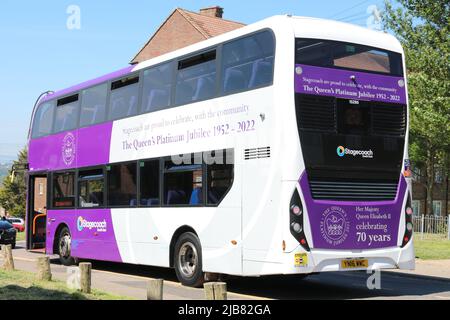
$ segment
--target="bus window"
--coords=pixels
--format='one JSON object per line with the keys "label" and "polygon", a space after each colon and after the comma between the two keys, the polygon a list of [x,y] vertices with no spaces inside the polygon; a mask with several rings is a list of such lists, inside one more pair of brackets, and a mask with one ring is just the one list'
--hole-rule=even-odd
{"label": "bus window", "polygon": [[184,205],[191,206],[203,204],[202,172],[203,172],[201,164],[195,164],[191,165],[187,164],[176,165],[170,160],[165,162],[164,185],[164,204],[169,206],[174,205]]}
{"label": "bus window", "polygon": [[82,91],[80,123],[80,127],[96,124],[105,121],[106,108],[107,90],[107,84],[104,84],[88,89]]}
{"label": "bus window", "polygon": [[79,108],[78,98],[78,94],[63,98],[57,101],[56,113],[53,133],[58,133],[63,131],[72,130],[77,127],[78,114]]}
{"label": "bus window", "polygon": [[75,196],[74,192],[75,188],[75,174],[72,172],[68,173],[59,173],[53,175],[53,191],[52,196],[53,198],[52,203],[52,207],[56,209],[57,208],[71,208],[75,207]]}
{"label": "bus window", "polygon": [[400,53],[391,52],[386,50],[376,49],[368,46],[328,40],[310,39],[304,39],[298,38],[296,41],[296,63],[301,64],[312,65],[322,67],[333,67],[350,69],[374,72],[403,76],[402,63],[402,59]]}
{"label": "bus window", "polygon": [[273,80],[273,66],[275,46],[273,36],[268,30],[260,33],[247,37],[233,41],[223,45],[222,58],[222,75],[221,87],[224,94],[246,90],[266,85],[270,85]]}
{"label": "bus window", "polygon": [[92,170],[87,170],[79,171],[78,185],[79,197],[79,207],[84,208],[102,207],[104,204],[104,177],[102,169],[94,169]]}
{"label": "bus window", "polygon": [[173,74],[172,63],[167,63],[144,71],[144,84],[142,104],[142,113],[145,113],[161,109],[169,106],[170,102],[172,83],[172,76]]}
{"label": "bus window", "polygon": [[160,204],[159,187],[159,181],[160,183],[159,175],[160,171],[159,166],[159,160],[151,160],[149,161],[141,161],[140,164],[140,198],[139,196],[141,206],[155,206]]}
{"label": "bus window", "polygon": [[178,62],[178,66],[176,90],[176,104],[185,104],[214,97],[216,93],[216,51],[213,50]]}
{"label": "bus window", "polygon": [[109,112],[109,120],[114,120],[118,119],[132,116],[137,114],[138,99],[139,85],[139,76],[130,77],[116,81],[111,84],[111,92]]}
{"label": "bus window", "polygon": [[54,109],[54,102],[52,101],[40,105],[36,112],[34,119],[32,133],[32,137],[35,138],[50,134],[52,130],[53,119]]}
{"label": "bus window", "polygon": [[218,159],[222,158],[227,161],[217,161],[216,163],[208,164],[207,169],[207,203],[210,205],[215,205],[219,204],[231,187],[233,182],[234,167],[233,163],[234,159],[233,160],[234,155],[233,150],[227,150],[222,157],[217,157]]}
{"label": "bus window", "polygon": [[107,172],[108,194],[107,202],[108,206],[137,206],[137,166],[136,161],[132,163],[111,165],[107,166]]}

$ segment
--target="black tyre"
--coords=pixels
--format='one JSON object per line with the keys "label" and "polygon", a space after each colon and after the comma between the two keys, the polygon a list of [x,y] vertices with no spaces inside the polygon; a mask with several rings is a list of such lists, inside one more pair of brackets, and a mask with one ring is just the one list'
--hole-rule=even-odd
{"label": "black tyre", "polygon": [[204,281],[204,274],[202,268],[202,251],[199,239],[194,233],[188,232],[181,235],[177,240],[174,250],[174,265],[176,273],[178,279],[183,285],[193,287],[200,287]]}
{"label": "black tyre", "polygon": [[60,260],[61,263],[66,266],[70,266],[75,264],[76,262],[75,258],[71,256],[71,235],[69,230],[67,227],[63,227],[60,232],[58,238],[58,252]]}

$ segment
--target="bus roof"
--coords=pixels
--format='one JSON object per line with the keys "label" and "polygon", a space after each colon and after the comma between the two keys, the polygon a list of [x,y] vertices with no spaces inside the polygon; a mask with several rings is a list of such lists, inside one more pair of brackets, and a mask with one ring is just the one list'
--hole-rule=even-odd
{"label": "bus roof", "polygon": [[102,76],[47,95],[40,101],[43,102],[62,97],[81,90],[107,81],[125,76],[133,72],[179,57],[219,44],[250,33],[266,28],[276,29],[282,27],[289,27],[293,30],[296,37],[314,38],[334,40],[357,43],[392,51],[403,53],[402,47],[397,39],[392,35],[348,23],[318,18],[286,15],[276,15],[260,21],[206,40],[191,45],[142,62],[136,65],[131,65],[117,71]]}

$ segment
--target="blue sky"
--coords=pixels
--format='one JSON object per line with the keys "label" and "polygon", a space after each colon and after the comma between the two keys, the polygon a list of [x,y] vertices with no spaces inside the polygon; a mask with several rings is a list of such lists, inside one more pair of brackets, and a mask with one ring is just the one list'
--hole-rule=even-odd
{"label": "blue sky", "polygon": [[[248,24],[276,14],[288,14],[328,18],[346,21],[364,26],[369,15],[367,11],[369,6],[376,5],[381,9],[383,5],[383,0],[321,0],[317,1],[303,0],[246,0],[170,0],[160,1],[138,0],[119,1],[101,0],[45,0],[35,1],[13,0],[1,0],[0,5],[0,61],[1,65],[0,90],[0,163],[3,157],[12,157],[26,142],[30,116],[35,100],[40,93],[47,90],[58,90],[124,67],[176,6],[197,12],[199,8],[217,5],[224,7],[224,18],[243,22]],[[77,5],[81,10],[81,28],[77,30],[69,30],[66,25],[68,17],[67,10],[70,5]]]}

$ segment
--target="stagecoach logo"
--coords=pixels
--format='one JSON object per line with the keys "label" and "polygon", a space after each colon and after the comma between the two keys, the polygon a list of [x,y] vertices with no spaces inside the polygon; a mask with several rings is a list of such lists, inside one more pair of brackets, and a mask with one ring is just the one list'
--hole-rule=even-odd
{"label": "stagecoach logo", "polygon": [[75,136],[71,133],[67,133],[64,138],[63,140],[62,153],[62,158],[65,164],[70,166],[73,162],[75,158]]}
{"label": "stagecoach logo", "polygon": [[334,206],[327,209],[323,212],[321,221],[320,226],[321,233],[325,241],[331,245],[336,246],[342,244],[346,239],[348,235],[350,226],[346,213],[341,207]]}
{"label": "stagecoach logo", "polygon": [[338,146],[336,150],[336,152],[339,157],[343,157],[346,155],[352,155],[353,157],[360,156],[363,158],[367,158],[372,159],[374,154],[372,150],[356,150],[347,148],[342,146]]}
{"label": "stagecoach logo", "polygon": [[85,228],[91,230],[95,228],[97,232],[106,232],[107,230],[107,224],[106,220],[100,221],[89,221],[80,216],[79,216],[77,220],[77,228],[80,232],[84,230]]}

